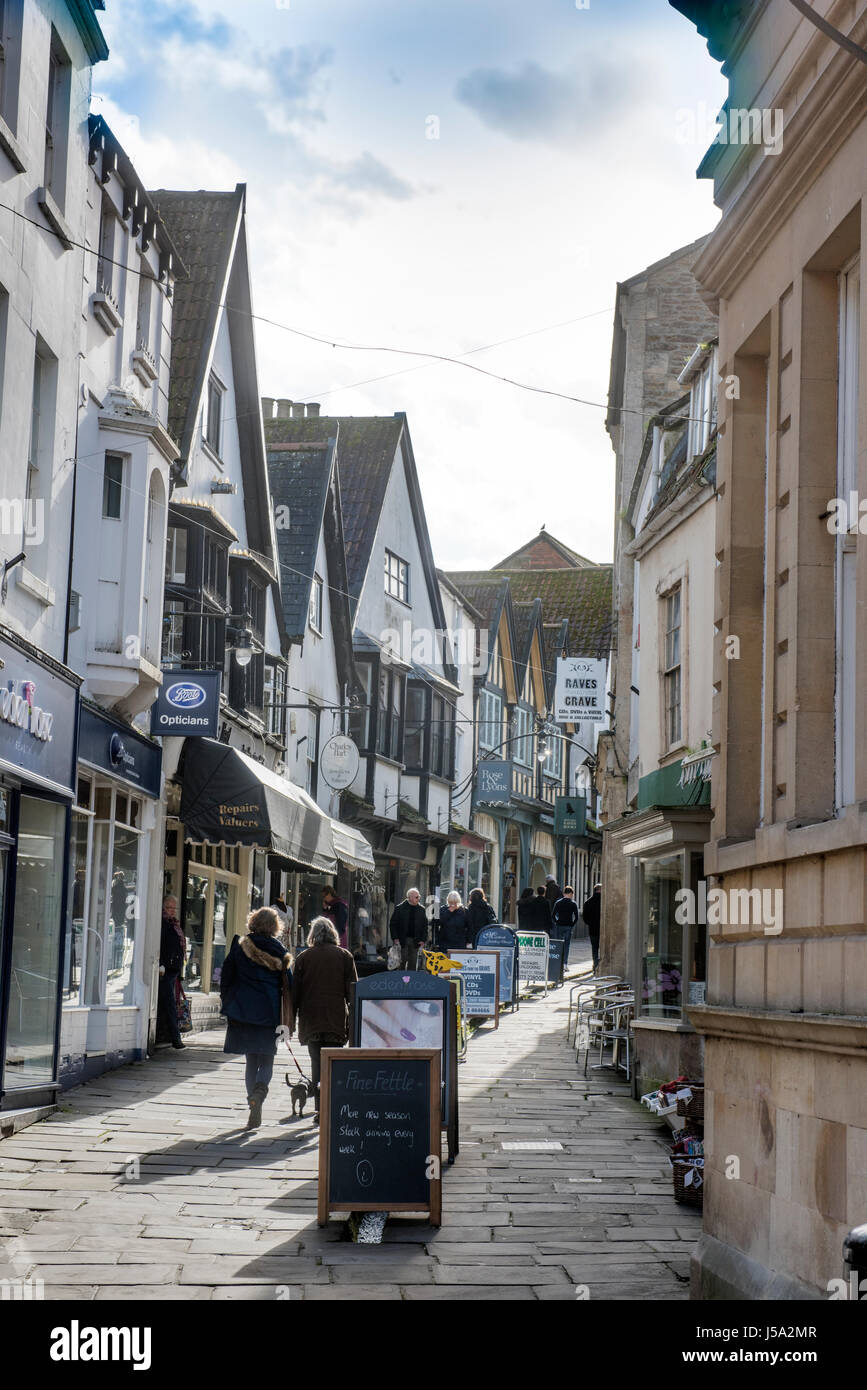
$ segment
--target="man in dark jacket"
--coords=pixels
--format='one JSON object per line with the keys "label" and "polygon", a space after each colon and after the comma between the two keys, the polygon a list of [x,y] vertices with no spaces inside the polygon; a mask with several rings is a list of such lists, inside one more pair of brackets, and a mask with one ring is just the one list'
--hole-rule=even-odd
{"label": "man in dark jacket", "polygon": [[529,914],[531,923],[531,931],[544,931],[550,933],[551,929],[551,907],[547,899],[545,887],[541,886],[536,889],[536,894],[529,904],[530,910]]}
{"label": "man in dark jacket", "polygon": [[339,945],[343,948],[348,948],[348,928],[349,910],[345,901],[337,896],[330,887],[324,890],[323,897],[323,914],[330,919],[338,932]]}
{"label": "man in dark jacket", "polygon": [[174,1049],[181,1049],[185,1046],[180,1037],[178,1019],[177,982],[185,962],[185,938],[178,919],[178,902],[174,896],[168,896],[164,899],[161,932],[159,967],[158,1013],[165,1023]]}
{"label": "man in dark jacket", "polygon": [[593,971],[596,972],[599,961],[600,924],[601,912],[601,884],[597,882],[594,886],[593,892],[583,905],[582,912],[582,918],[587,926],[593,955]]}
{"label": "man in dark jacket", "polygon": [[551,906],[552,910],[557,901],[561,899],[562,895],[561,890],[554,876],[549,874],[546,879],[546,887],[545,891],[547,900]]}
{"label": "man in dark jacket", "polygon": [[418,946],[424,944],[427,938],[427,919],[424,907],[420,904],[420,894],[416,888],[409,888],[404,901],[396,906],[390,922],[390,929],[393,941],[399,942],[401,946],[401,962],[402,968],[414,971],[416,967]]}
{"label": "man in dark jacket", "polygon": [[574,889],[570,886],[566,886],[563,891],[563,895],[555,904],[552,910],[552,929],[564,942],[563,962],[565,971],[568,962],[569,948],[571,941],[573,929],[579,919],[579,912],[577,904],[574,900]]}

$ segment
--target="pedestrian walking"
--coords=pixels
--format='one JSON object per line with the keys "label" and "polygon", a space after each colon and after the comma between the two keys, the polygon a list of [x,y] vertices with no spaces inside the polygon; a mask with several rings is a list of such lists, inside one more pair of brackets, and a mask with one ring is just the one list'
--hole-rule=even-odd
{"label": "pedestrian walking", "polygon": [[178,982],[185,963],[186,951],[186,939],[178,919],[178,899],[171,895],[166,895],[163,905],[160,946],[158,1002],[158,1033],[161,1021],[166,1027],[174,1049],[183,1049],[185,1045],[180,1036],[178,1014]]}
{"label": "pedestrian walking", "polygon": [[563,957],[564,971],[568,963],[569,951],[573,930],[579,919],[579,912],[577,904],[574,899],[574,891],[572,887],[567,885],[563,890],[563,895],[554,905],[552,909],[552,931],[561,937],[564,943]]}
{"label": "pedestrian walking", "polygon": [[554,876],[549,874],[546,879],[545,895],[548,902],[552,909],[557,901],[562,897],[562,892]]}
{"label": "pedestrian walking", "polygon": [[427,941],[427,917],[424,908],[421,904],[419,891],[413,887],[407,890],[406,898],[395,908],[390,921],[390,930],[393,941],[400,943],[401,949],[401,967],[412,971],[416,969],[418,947]]}
{"label": "pedestrian walking", "polygon": [[300,1043],[308,1048],[311,1061],[311,1078],[314,1090],[314,1124],[319,1124],[320,1106],[321,1053],[322,1047],[344,1047],[348,1037],[348,1022],[352,983],[357,979],[356,965],[349,951],[339,946],[337,928],[326,916],[319,916],[313,920],[307,938],[308,950],[299,955],[293,976],[292,993]]}
{"label": "pedestrian walking", "polygon": [[467,919],[471,943],[475,945],[478,934],[484,927],[496,922],[496,914],[481,888],[474,888],[470,893],[467,908]]}
{"label": "pedestrian walking", "polygon": [[291,907],[286,904],[284,895],[280,893],[269,906],[277,913],[280,922],[278,935],[286,950],[291,951],[292,947],[292,937],[293,911]]}
{"label": "pedestrian walking", "polygon": [[532,887],[527,887],[522,891],[517,906],[518,926],[521,931],[534,931],[534,893]]}
{"label": "pedestrian walking", "polygon": [[546,890],[544,886],[539,886],[536,890],[535,896],[529,902],[529,913],[531,924],[531,930],[551,932],[551,907],[546,895]]}
{"label": "pedestrian walking", "polygon": [[280,920],[273,908],[263,907],[249,915],[244,938],[235,937],[223,965],[220,982],[221,1011],[228,1019],[224,1053],[243,1054],[246,1059],[245,1075],[249,1114],[246,1130],[259,1127],[272,1075],[278,1039],[277,1029],[282,1023],[293,1028],[291,958],[278,938]]}
{"label": "pedestrian walking", "polygon": [[441,909],[439,917],[438,946],[440,951],[448,954],[450,950],[466,950],[470,939],[467,911],[461,901],[459,893],[452,891],[448,894],[446,905]]}
{"label": "pedestrian walking", "polygon": [[331,888],[327,887],[323,893],[323,901],[322,914],[330,920],[337,930],[339,945],[344,948],[348,948],[348,931],[349,909],[345,901],[337,896]]}
{"label": "pedestrian walking", "polygon": [[596,883],[592,893],[583,905],[581,915],[587,927],[591,945],[593,960],[593,971],[595,975],[599,962],[600,922],[601,916],[601,883]]}

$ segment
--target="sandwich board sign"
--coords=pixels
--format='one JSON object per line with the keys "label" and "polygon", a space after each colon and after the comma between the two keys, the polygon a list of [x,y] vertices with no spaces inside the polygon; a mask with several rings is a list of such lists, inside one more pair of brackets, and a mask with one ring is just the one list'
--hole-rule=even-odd
{"label": "sandwich board sign", "polygon": [[518,946],[515,933],[512,929],[501,925],[491,925],[480,930],[476,938],[476,949],[496,949],[499,956],[500,973],[499,986],[499,1003],[518,1008]]}
{"label": "sandwich board sign", "polygon": [[325,1226],[332,1211],[378,1211],[427,1213],[431,1224],[438,1227],[441,1221],[440,1118],[440,1049],[337,1048],[322,1050],[321,1115],[317,1224]]}
{"label": "sandwich board sign", "polygon": [[500,971],[499,954],[494,950],[449,950],[449,956],[463,965],[460,975],[464,988],[463,1006],[468,1017],[494,1017],[495,1027],[499,1027],[499,983]]}
{"label": "sandwich board sign", "polygon": [[546,994],[548,983],[548,964],[550,941],[548,932],[527,932],[517,931],[520,976],[523,983],[544,983]]}
{"label": "sandwich board sign", "polygon": [[457,985],[443,977],[436,977],[426,971],[392,970],[361,978],[353,985],[352,1038],[355,1047],[405,1049],[438,1047],[443,1060],[440,1066],[442,1126],[447,1132],[449,1161],[453,1162],[459,1147],[458,1120],[457,1041],[456,1005]]}

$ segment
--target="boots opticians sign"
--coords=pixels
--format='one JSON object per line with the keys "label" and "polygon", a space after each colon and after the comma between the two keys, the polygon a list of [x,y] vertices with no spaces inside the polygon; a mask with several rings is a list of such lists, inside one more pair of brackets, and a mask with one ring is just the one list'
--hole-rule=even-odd
{"label": "boots opticians sign", "polygon": [[220,671],[163,671],[163,683],[152,713],[151,734],[167,736],[173,735],[216,737],[218,730],[221,675]]}
{"label": "boots opticians sign", "polygon": [[603,724],[606,720],[605,709],[606,664],[604,660],[568,657],[558,659],[557,664],[554,721],[558,723],[577,723],[584,721]]}

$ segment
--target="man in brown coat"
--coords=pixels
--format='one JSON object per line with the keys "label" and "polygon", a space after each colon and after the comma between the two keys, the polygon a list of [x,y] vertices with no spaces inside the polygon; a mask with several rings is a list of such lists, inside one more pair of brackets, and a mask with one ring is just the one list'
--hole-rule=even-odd
{"label": "man in brown coat", "polygon": [[307,1046],[310,1056],[315,1109],[313,1124],[319,1124],[320,1101],[321,1051],[323,1047],[344,1047],[348,1037],[348,1014],[351,997],[351,985],[357,978],[355,964],[350,952],[339,946],[337,929],[326,917],[317,917],[311,924],[307,939],[309,949],[297,955],[292,982],[292,994],[300,1043]]}

